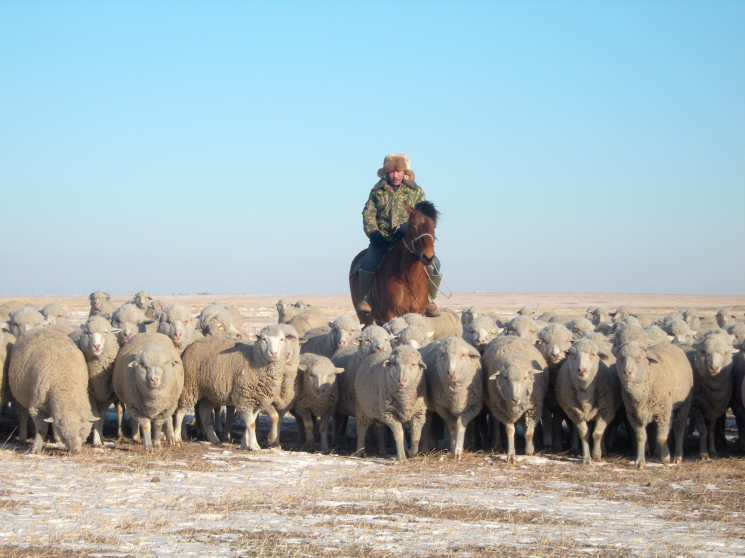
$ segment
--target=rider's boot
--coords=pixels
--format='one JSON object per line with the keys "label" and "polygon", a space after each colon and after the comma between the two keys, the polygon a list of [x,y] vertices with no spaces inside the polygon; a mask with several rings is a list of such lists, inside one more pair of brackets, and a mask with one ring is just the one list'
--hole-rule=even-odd
{"label": "rider's boot", "polygon": [[429,292],[429,301],[425,309],[425,316],[430,317],[439,317],[441,314],[434,301],[435,296],[436,297],[442,278],[440,275],[430,275],[428,284]]}
{"label": "rider's boot", "polygon": [[359,290],[360,300],[356,309],[359,314],[368,315],[373,311],[367,300],[374,283],[375,274],[371,272],[360,271],[358,272],[359,280]]}

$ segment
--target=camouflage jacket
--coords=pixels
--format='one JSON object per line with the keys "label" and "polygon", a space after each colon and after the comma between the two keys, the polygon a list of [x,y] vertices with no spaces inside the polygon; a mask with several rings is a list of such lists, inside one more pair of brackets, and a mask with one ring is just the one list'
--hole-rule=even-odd
{"label": "camouflage jacket", "polygon": [[382,178],[373,188],[362,212],[364,233],[369,237],[372,232],[379,231],[387,241],[390,241],[398,226],[408,221],[408,214],[405,207],[407,204],[413,207],[418,203],[425,200],[425,195],[422,189],[414,182],[410,184],[402,182],[396,191]]}

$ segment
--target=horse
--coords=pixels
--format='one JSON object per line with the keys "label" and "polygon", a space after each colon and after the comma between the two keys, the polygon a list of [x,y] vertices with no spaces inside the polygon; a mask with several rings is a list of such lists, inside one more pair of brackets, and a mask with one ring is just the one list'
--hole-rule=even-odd
{"label": "horse", "polygon": [[[434,233],[439,213],[431,202],[418,202],[414,208],[406,204],[406,209],[409,214],[408,227],[404,236],[390,248],[385,260],[376,275],[374,285],[368,299],[373,313],[364,315],[358,313],[358,318],[363,325],[382,324],[395,317],[410,313],[424,314],[428,299],[428,278],[425,266],[432,264],[435,256],[435,237]],[[353,272],[357,263],[367,251],[363,250],[352,261],[349,277],[351,296],[356,309],[359,302],[359,275]]]}

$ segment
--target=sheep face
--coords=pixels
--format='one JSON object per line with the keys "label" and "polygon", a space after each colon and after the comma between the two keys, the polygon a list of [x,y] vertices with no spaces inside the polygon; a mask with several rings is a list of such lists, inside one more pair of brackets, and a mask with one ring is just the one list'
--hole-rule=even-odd
{"label": "sheep face", "polygon": [[82,331],[80,339],[80,348],[86,356],[99,356],[104,352],[107,336],[117,332],[109,323],[106,319],[100,316],[94,316],[87,321],[82,327]]}
{"label": "sheep face", "polygon": [[479,351],[479,353],[483,353],[486,347],[491,340],[498,335],[500,330],[493,321],[485,317],[479,317],[463,328],[462,337],[466,342]]}
{"label": "sheep face", "polygon": [[128,366],[133,368],[134,376],[139,385],[144,386],[150,390],[164,389],[164,387],[169,385],[175,374],[176,367],[182,365],[178,359],[174,359],[167,347],[155,344],[148,344],[136,356],[136,358]]}
{"label": "sheep face", "polygon": [[624,306],[620,306],[612,316],[612,320],[614,323],[619,321],[627,317],[631,314],[629,309]]}
{"label": "sheep face", "polygon": [[35,309],[28,307],[23,307],[11,313],[10,318],[7,322],[11,333],[17,338],[31,330],[42,327],[45,321],[43,315]]}
{"label": "sheep face", "polygon": [[335,384],[337,375],[344,372],[344,368],[335,368],[328,359],[320,359],[311,365],[303,366],[301,365],[298,369],[303,371],[303,381],[306,392],[315,397],[321,397],[330,392]]}
{"label": "sheep face", "polygon": [[251,338],[255,342],[255,346],[259,351],[264,362],[275,362],[281,359],[286,362],[291,356],[291,351],[288,350],[286,338],[291,338],[298,339],[290,334],[286,334],[277,326],[266,326],[257,334],[252,335]]}
{"label": "sheep face", "polygon": [[146,322],[150,323],[143,312],[138,308],[132,304],[126,304],[116,310],[112,316],[111,323],[113,327],[118,330],[117,337],[121,347],[134,335],[140,332],[140,325]]}
{"label": "sheep face", "polygon": [[668,333],[674,337],[674,342],[684,344],[692,343],[693,341],[694,332],[690,328],[686,322],[681,319],[680,320],[676,320],[671,323],[668,328]]}
{"label": "sheep face", "polygon": [[44,421],[54,425],[55,431],[62,440],[69,452],[74,453],[79,453],[84,442],[90,433],[92,426],[98,419],[91,415],[86,417],[81,416],[75,413],[65,413],[55,419],[50,417]]}
{"label": "sheep face", "polygon": [[69,313],[60,305],[56,303],[50,303],[42,308],[41,313],[44,317],[47,325],[65,325],[68,323]]}
{"label": "sheep face", "polygon": [[707,337],[700,343],[694,346],[697,352],[695,356],[699,370],[705,370],[709,375],[713,377],[719,374],[721,370],[732,363],[733,348],[729,342],[729,338],[719,335],[712,335]]}
{"label": "sheep face", "polygon": [[745,324],[740,323],[736,323],[728,328],[728,333],[734,337],[733,342],[734,347],[738,348],[742,348],[743,344],[743,341],[745,341]]}
{"label": "sheep face", "polygon": [[519,411],[528,405],[533,392],[534,376],[537,371],[526,357],[516,354],[509,354],[499,359],[495,370],[488,379],[495,381],[497,391],[504,401],[510,411],[515,414],[523,414]]}
{"label": "sheep face", "polygon": [[104,308],[106,304],[110,299],[110,294],[100,291],[96,291],[89,296],[90,301],[91,305],[91,310],[97,312],[103,312]]}
{"label": "sheep face", "polygon": [[427,344],[435,332],[428,332],[417,326],[412,326],[410,325],[405,328],[395,337],[391,341],[391,346],[394,347],[406,344],[418,350]]}
{"label": "sheep face", "polygon": [[463,340],[458,338],[449,338],[439,343],[437,350],[436,367],[436,371],[439,377],[446,383],[455,383],[459,382],[468,385],[470,385],[476,373],[480,368],[480,353],[473,347]]}
{"label": "sheep face", "polygon": [[193,337],[192,332],[194,328],[191,314],[186,307],[182,305],[174,304],[165,309],[159,316],[159,322],[157,332],[168,336],[179,351],[183,350]]}
{"label": "sheep face", "polygon": [[242,340],[243,336],[233,324],[231,317],[226,310],[220,310],[211,313],[201,319],[199,323],[202,333],[206,336],[211,336],[219,338],[238,340]]}
{"label": "sheep face", "polygon": [[481,311],[478,307],[472,306],[462,311],[461,316],[461,323],[463,327],[467,326],[480,316],[483,315]]}
{"label": "sheep face", "polygon": [[537,325],[534,320],[525,316],[517,316],[508,322],[505,327],[505,333],[508,335],[514,335],[531,341],[534,339],[537,332]]}
{"label": "sheep face", "polygon": [[557,365],[565,359],[568,351],[572,344],[573,338],[572,333],[563,325],[554,324],[544,327],[539,333],[539,337],[535,344],[548,363],[551,365]]}
{"label": "sheep face", "polygon": [[418,351],[407,345],[403,345],[393,349],[391,355],[383,364],[388,382],[400,388],[418,384],[426,367]]}
{"label": "sheep face", "polygon": [[651,368],[650,363],[656,363],[658,362],[648,351],[647,347],[642,343],[638,341],[630,341],[625,343],[617,350],[616,371],[621,382],[625,385],[643,382],[648,378]]}
{"label": "sheep face", "polygon": [[409,325],[401,316],[393,318],[382,327],[392,335],[397,335],[401,331]]}
{"label": "sheep face", "polygon": [[592,313],[592,317],[588,319],[590,319],[592,323],[596,327],[602,323],[609,323],[613,321],[608,310],[602,307],[597,307]]}
{"label": "sheep face", "polygon": [[725,308],[718,311],[716,315],[716,319],[717,323],[720,328],[724,328],[734,323],[735,317],[730,308]]}
{"label": "sheep face", "polygon": [[359,325],[354,323],[348,316],[343,316],[328,324],[332,329],[330,333],[332,340],[333,347],[336,349],[344,347],[354,339],[359,330]]}
{"label": "sheep face", "polygon": [[353,342],[358,345],[358,358],[360,362],[372,354],[383,352],[389,352],[392,350],[390,334],[382,328],[377,326],[370,326],[363,331],[362,336]]}
{"label": "sheep face", "polygon": [[597,345],[592,341],[588,339],[580,339],[571,346],[568,352],[567,363],[573,382],[580,387],[585,388],[593,382],[597,374],[601,360],[606,360],[610,357],[601,351]]}
{"label": "sheep face", "polygon": [[148,307],[153,300],[146,292],[140,290],[134,297],[134,302],[136,306],[144,312]]}

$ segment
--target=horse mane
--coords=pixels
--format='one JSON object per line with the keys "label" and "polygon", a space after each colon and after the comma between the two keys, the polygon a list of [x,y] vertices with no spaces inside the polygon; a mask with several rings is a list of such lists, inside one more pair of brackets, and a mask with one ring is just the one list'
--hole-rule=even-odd
{"label": "horse mane", "polygon": [[436,226],[438,218],[440,214],[433,204],[428,201],[423,201],[415,204],[415,209],[423,214],[427,217],[433,220],[433,221]]}

